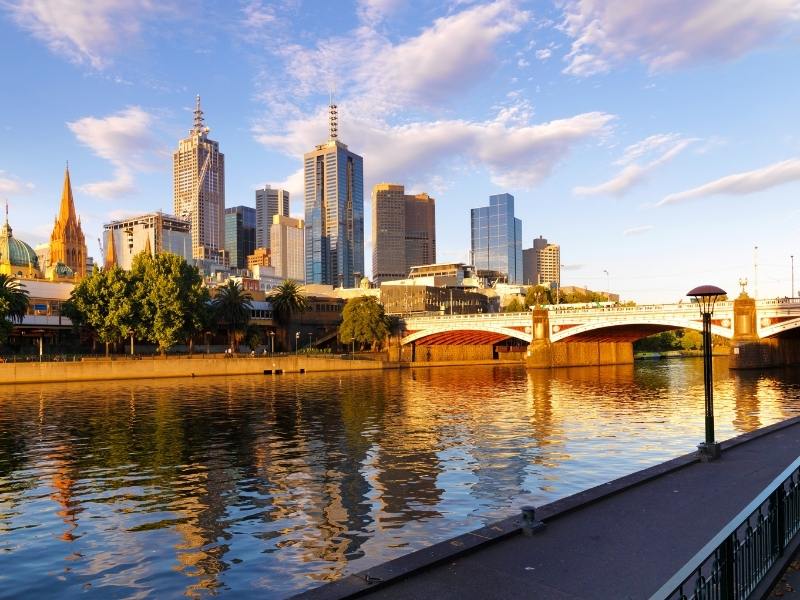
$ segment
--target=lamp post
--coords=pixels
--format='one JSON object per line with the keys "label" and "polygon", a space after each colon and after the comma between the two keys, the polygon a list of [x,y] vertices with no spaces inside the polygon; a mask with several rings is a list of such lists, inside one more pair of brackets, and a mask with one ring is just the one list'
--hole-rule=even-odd
{"label": "lamp post", "polygon": [[794,256],[790,254],[791,264],[791,289],[790,298],[791,298],[795,297],[794,278]]}
{"label": "lamp post", "polygon": [[608,270],[604,270],[603,272],[605,273],[607,281],[606,292],[607,299],[610,300],[610,275]]}
{"label": "lamp post", "polygon": [[699,306],[702,318],[703,328],[704,389],[705,395],[705,441],[698,445],[699,456],[702,461],[707,462],[719,458],[721,453],[720,443],[715,442],[714,435],[713,389],[712,366],[712,355],[710,325],[715,303],[719,297],[727,293],[717,286],[705,285],[694,288],[686,294],[696,299]]}
{"label": "lamp post", "polygon": [[295,348],[296,354],[298,354],[299,344],[300,332],[296,332],[295,337],[295,343],[296,341]]}
{"label": "lamp post", "polygon": [[271,344],[271,354],[274,354],[274,338],[275,334],[274,330],[269,332]]}
{"label": "lamp post", "polygon": [[309,340],[308,345],[309,350],[310,350],[312,341],[312,332],[308,332],[308,336]]}

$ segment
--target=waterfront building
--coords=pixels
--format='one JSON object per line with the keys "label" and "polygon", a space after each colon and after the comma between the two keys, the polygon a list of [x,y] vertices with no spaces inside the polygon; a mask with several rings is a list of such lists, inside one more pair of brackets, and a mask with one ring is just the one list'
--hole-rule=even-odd
{"label": "waterfront building", "polygon": [[260,248],[270,248],[270,230],[273,223],[273,216],[278,215],[289,216],[289,205],[290,196],[288,191],[282,189],[274,188],[267,185],[262,189],[255,190],[256,230],[256,246]]}
{"label": "waterfront building", "polygon": [[87,249],[80,219],[76,214],[71,186],[70,176],[68,166],[65,173],[59,213],[56,218],[50,240],[50,259],[47,272],[48,278],[63,278],[73,276],[79,278],[85,277],[87,273]]}
{"label": "waterfront building", "polygon": [[337,109],[336,104],[331,104],[329,140],[304,155],[304,192],[306,239],[305,257],[306,283],[333,285],[339,287],[354,287],[364,274],[363,187],[363,159],[338,140]]}
{"label": "waterfront building", "polygon": [[560,287],[560,245],[550,243],[541,236],[533,240],[533,247],[523,250],[523,283],[527,285],[541,285],[549,287]]}
{"label": "waterfront building", "polygon": [[379,183],[372,189],[372,275],[375,282],[405,278],[412,266],[428,264],[435,262],[435,200],[426,194],[406,195],[404,186],[399,184]]}
{"label": "waterfront building", "polygon": [[203,114],[200,105],[200,96],[197,96],[194,114],[194,124],[187,137],[179,142],[178,150],[173,153],[173,209],[175,215],[190,222],[191,226],[192,257],[220,263],[224,262],[225,235],[224,228],[225,189],[224,168],[224,154],[219,151],[219,143],[208,138],[209,128],[205,126]]}
{"label": "waterfront building", "polygon": [[0,229],[0,273],[19,279],[29,279],[40,278],[42,275],[37,254],[31,246],[19,239],[13,237],[13,232],[8,220],[8,209],[6,205],[6,217],[4,225]]}
{"label": "waterfront building", "polygon": [[225,209],[225,247],[231,268],[243,269],[247,267],[247,257],[253,254],[257,246],[256,241],[256,209],[244,206],[236,206]]}
{"label": "waterfront building", "polygon": [[110,222],[103,225],[103,267],[108,268],[115,265],[125,270],[130,270],[135,256],[143,251],[152,255],[168,252],[181,256],[188,261],[192,260],[191,222],[159,211]]}
{"label": "waterfront building", "polygon": [[271,245],[270,249],[272,264],[275,268],[276,275],[285,279],[291,279],[301,282],[305,282],[305,225],[303,220],[276,214],[273,218],[273,223],[271,227]]}
{"label": "waterfront building", "polygon": [[455,287],[441,287],[424,285],[382,285],[380,289],[380,300],[387,314],[404,314],[420,312],[439,312],[445,314],[464,314],[488,312],[492,311],[492,303],[489,297],[475,288]]}
{"label": "waterfront building", "polygon": [[261,247],[256,247],[253,253],[247,256],[247,268],[251,269],[256,266],[271,266],[271,256],[270,249]]}
{"label": "waterfront building", "polygon": [[488,277],[494,272],[500,278],[505,278],[507,283],[521,283],[523,280],[521,220],[514,217],[514,195],[505,193],[490,196],[490,206],[471,209],[471,258],[474,266]]}

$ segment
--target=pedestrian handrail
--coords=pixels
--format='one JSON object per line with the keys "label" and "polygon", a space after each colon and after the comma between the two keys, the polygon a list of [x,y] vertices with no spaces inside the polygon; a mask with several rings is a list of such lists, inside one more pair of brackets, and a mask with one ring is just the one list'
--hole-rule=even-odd
{"label": "pedestrian handrail", "polygon": [[781,556],[800,529],[800,457],[793,462],[779,475],[746,507],[733,519],[652,596],[649,600],[743,600],[749,597]]}

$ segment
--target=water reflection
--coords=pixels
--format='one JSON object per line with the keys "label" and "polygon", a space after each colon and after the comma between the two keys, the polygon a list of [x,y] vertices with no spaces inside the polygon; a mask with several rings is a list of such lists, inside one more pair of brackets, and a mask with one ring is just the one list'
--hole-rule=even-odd
{"label": "water reflection", "polygon": [[[226,592],[279,598],[467,530],[510,512],[521,504],[546,502],[691,450],[703,435],[702,362],[689,360],[652,362],[629,366],[534,371],[508,366],[420,370],[401,372],[34,386],[0,389],[0,597],[147,596],[206,597]],[[794,370],[729,374],[723,359],[715,364],[717,434],[720,440],[795,415],[800,378]]]}

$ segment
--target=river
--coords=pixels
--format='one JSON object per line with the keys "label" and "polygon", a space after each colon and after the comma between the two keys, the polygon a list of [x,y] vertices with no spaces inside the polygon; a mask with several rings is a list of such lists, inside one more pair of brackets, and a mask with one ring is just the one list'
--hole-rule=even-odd
{"label": "river", "polygon": [[[158,380],[0,387],[0,598],[152,598],[230,596],[284,597],[469,530],[514,512],[523,504],[539,505],[693,450],[704,434],[702,360],[642,361],[632,366],[529,371],[517,366],[456,367],[379,372]],[[729,372],[725,358],[714,359],[717,438],[722,440],[800,414],[800,371]]]}

